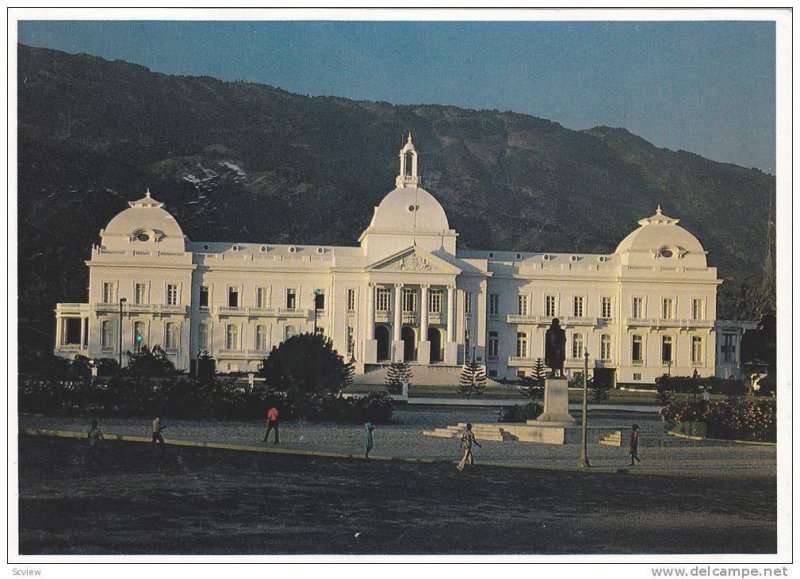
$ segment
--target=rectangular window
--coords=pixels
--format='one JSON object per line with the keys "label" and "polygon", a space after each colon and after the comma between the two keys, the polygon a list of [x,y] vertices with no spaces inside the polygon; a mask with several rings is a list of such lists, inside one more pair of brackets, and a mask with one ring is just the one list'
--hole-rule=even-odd
{"label": "rectangular window", "polygon": [[673,341],[671,336],[662,336],[662,364],[667,365],[672,364],[673,360]]}
{"label": "rectangular window", "polygon": [[101,346],[103,350],[112,350],[114,343],[113,328],[110,320],[104,320],[101,325]]}
{"label": "rectangular window", "polygon": [[662,319],[669,320],[674,319],[674,302],[672,298],[662,298]]}
{"label": "rectangular window", "polygon": [[116,284],[112,282],[104,282],[102,288],[103,288],[102,295],[102,302],[108,304],[115,303],[115,288]]}
{"label": "rectangular window", "polygon": [[584,317],[584,301],[583,296],[574,296],[573,316],[578,317]]}
{"label": "rectangular window", "polygon": [[602,297],[601,302],[601,317],[604,319],[612,319],[612,298],[608,297]]}
{"label": "rectangular window", "polygon": [[347,326],[347,354],[350,358],[354,356],[355,343],[354,334],[354,328],[351,326]]}
{"label": "rectangular window", "polygon": [[641,335],[632,335],[632,343],[631,358],[633,364],[643,364],[643,339]]}
{"label": "rectangular window", "polygon": [[608,361],[612,359],[612,343],[610,335],[604,334],[601,338],[600,359],[603,360]]}
{"label": "rectangular window", "polygon": [[521,332],[517,334],[517,347],[516,349],[517,357],[524,358],[528,358],[528,349],[527,334]]}
{"label": "rectangular window", "polygon": [[547,295],[545,298],[545,316],[549,318],[553,318],[558,315],[557,310],[557,304],[555,295]]}
{"label": "rectangular window", "polygon": [[489,315],[494,316],[499,316],[499,294],[489,294]]}
{"label": "rectangular window", "polygon": [[178,288],[177,284],[167,284],[167,305],[173,306],[178,305]]}
{"label": "rectangular window", "polygon": [[263,309],[267,307],[267,288],[263,287],[257,287],[256,290],[256,302],[255,307],[259,309]]}
{"label": "rectangular window", "polygon": [[354,313],[356,305],[356,290],[353,288],[349,288],[347,291],[347,309],[348,313]]}
{"label": "rectangular window", "polygon": [[499,341],[498,332],[494,331],[489,332],[488,345],[488,354],[489,359],[494,359],[498,358],[499,352]]}
{"label": "rectangular window", "polygon": [[735,336],[731,334],[723,334],[722,339],[722,343],[721,350],[724,362],[728,363],[735,362],[736,349],[735,342]]}
{"label": "rectangular window", "polygon": [[297,330],[295,326],[293,326],[289,325],[285,327],[284,335],[286,340],[296,335],[297,335]]}
{"label": "rectangular window", "polygon": [[633,373],[633,380],[636,381],[641,381],[642,377],[641,373]]}
{"label": "rectangular window", "polygon": [[381,312],[387,312],[390,310],[391,298],[391,291],[387,288],[379,287],[376,291],[376,311]]}
{"label": "rectangular window", "polygon": [[228,324],[226,327],[226,349],[231,350],[239,350],[239,339],[238,326],[234,324]]}
{"label": "rectangular window", "polygon": [[209,350],[208,343],[208,329],[206,324],[200,323],[198,326],[198,348],[201,352],[205,352]]}
{"label": "rectangular window", "polygon": [[632,319],[642,319],[644,315],[643,298],[641,297],[632,297]]}
{"label": "rectangular window", "polygon": [[166,324],[165,331],[165,346],[167,350],[173,350],[177,349],[178,345],[178,328],[176,323],[170,322]]}
{"label": "rectangular window", "polygon": [[701,365],[703,362],[703,342],[702,337],[698,336],[692,336],[692,363],[696,365]]}
{"label": "rectangular window", "polygon": [[443,290],[431,290],[429,293],[429,313],[441,313],[442,309],[443,295]]}
{"label": "rectangular window", "polygon": [[582,358],[584,353],[584,340],[582,334],[577,333],[573,334],[572,347],[572,358],[577,359]]}
{"label": "rectangular window", "polygon": [[472,311],[472,292],[465,292],[464,295],[465,302],[464,303],[464,307],[465,317],[471,317]]}
{"label": "rectangular window", "polygon": [[199,297],[198,304],[200,309],[209,309],[209,288],[206,286],[200,286],[199,291]]}
{"label": "rectangular window", "polygon": [[705,316],[704,315],[703,300],[696,298],[692,300],[692,320],[703,320]]}
{"label": "rectangular window", "polygon": [[528,295],[518,295],[518,315],[524,316],[528,316]]}
{"label": "rectangular window", "polygon": [[147,286],[145,283],[134,283],[134,304],[147,304],[147,299],[146,290]]}
{"label": "rectangular window", "polygon": [[417,291],[414,289],[410,289],[404,288],[402,291],[402,304],[403,308],[402,311],[406,313],[412,313],[417,311]]}
{"label": "rectangular window", "polygon": [[292,288],[286,289],[286,308],[289,310],[295,310],[297,305],[297,299],[296,290]]}
{"label": "rectangular window", "polygon": [[261,351],[265,351],[267,348],[267,327],[264,325],[257,325],[255,335],[255,344],[256,350]]}
{"label": "rectangular window", "polygon": [[134,351],[138,350],[144,343],[145,329],[145,322],[139,321],[134,323],[134,338],[133,336],[134,344],[133,342]]}

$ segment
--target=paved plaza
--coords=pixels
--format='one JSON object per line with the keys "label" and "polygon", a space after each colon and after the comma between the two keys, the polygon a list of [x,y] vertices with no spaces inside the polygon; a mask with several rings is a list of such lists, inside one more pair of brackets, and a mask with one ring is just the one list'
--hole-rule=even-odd
{"label": "paved plaza", "polygon": [[[633,472],[660,474],[729,474],[737,476],[776,475],[776,446],[719,441],[682,439],[667,435],[657,413],[645,413],[616,410],[590,412],[589,425],[596,427],[617,427],[623,431],[623,447],[608,447],[591,440],[588,451],[592,468],[600,470],[626,468],[629,464],[627,437],[633,422],[640,425],[642,464],[632,468]],[[277,447],[284,451],[316,452],[361,457],[363,453],[363,430],[362,425],[316,424],[299,421],[281,423],[280,445],[262,443],[266,424],[258,421],[195,421],[166,419],[164,435],[167,440],[217,443],[269,449]],[[408,407],[394,412],[392,424],[378,425],[374,433],[375,445],[371,457],[433,461],[456,461],[459,457],[459,440],[424,436],[422,432],[463,422],[497,423],[499,409],[483,407]],[[551,469],[576,469],[580,453],[580,444],[552,445],[513,441],[481,441],[483,447],[475,449],[476,463]],[[20,417],[20,428],[86,432],[91,420],[72,417],[59,418],[25,415]],[[107,435],[150,436],[150,421],[146,419],[101,419],[100,426]]]}

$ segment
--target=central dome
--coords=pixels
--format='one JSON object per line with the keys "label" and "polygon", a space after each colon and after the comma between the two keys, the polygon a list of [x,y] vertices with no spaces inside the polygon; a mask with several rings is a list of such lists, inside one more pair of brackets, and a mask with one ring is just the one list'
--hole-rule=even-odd
{"label": "central dome", "polygon": [[442,206],[431,193],[420,187],[417,166],[417,152],[413,144],[412,137],[409,133],[407,142],[399,154],[400,170],[396,180],[396,188],[387,194],[375,209],[370,225],[360,236],[359,241],[366,252],[371,258],[378,259],[415,245],[430,252],[441,251],[455,255],[455,240],[458,234],[450,229],[448,219]]}
{"label": "central dome", "polygon": [[444,210],[439,202],[427,191],[419,187],[399,187],[390,192],[381,202],[375,211],[370,227],[373,231],[404,233],[444,233],[449,231],[449,223]]}

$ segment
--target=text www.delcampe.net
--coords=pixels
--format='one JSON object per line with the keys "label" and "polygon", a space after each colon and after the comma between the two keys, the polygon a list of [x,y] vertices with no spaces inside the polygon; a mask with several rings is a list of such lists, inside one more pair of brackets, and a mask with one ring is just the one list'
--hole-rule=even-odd
{"label": "text www.delcampe.net", "polygon": [[654,577],[739,577],[743,578],[750,577],[789,577],[788,567],[754,567],[696,566],[691,568],[681,567],[654,567],[650,569]]}

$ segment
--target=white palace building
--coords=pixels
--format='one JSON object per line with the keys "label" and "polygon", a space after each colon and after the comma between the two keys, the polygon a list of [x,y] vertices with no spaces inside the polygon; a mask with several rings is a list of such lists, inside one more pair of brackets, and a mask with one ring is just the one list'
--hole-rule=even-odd
{"label": "white palace building", "polygon": [[355,362],[358,374],[398,360],[415,365],[458,366],[474,356],[494,379],[513,379],[530,372],[535,360],[544,357],[544,334],[552,319],[558,317],[567,334],[567,373],[582,371],[584,348],[589,352],[592,369],[616,383],[646,384],[668,371],[673,375],[738,376],[741,323],[716,321],[717,270],[707,265],[706,253],[698,239],[658,209],[618,244],[615,252],[603,255],[456,250],[456,236],[440,203],[419,185],[417,152],[410,137],[400,153],[400,169],[395,188],[382,200],[355,247],[311,246],[189,241],[173,216],[148,194],[114,217],[100,233],[100,244],[92,247],[88,303],[60,303],[56,309],[56,355],[115,358],[139,344],[163,347],[178,368],[189,369],[203,351],[213,355],[221,372],[254,372],[273,347],[292,335],[317,330],[329,336],[338,351]]}

